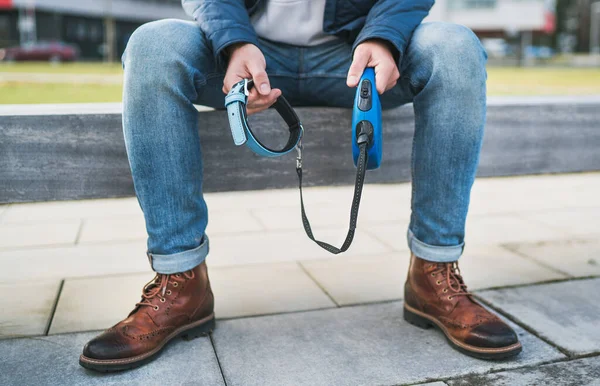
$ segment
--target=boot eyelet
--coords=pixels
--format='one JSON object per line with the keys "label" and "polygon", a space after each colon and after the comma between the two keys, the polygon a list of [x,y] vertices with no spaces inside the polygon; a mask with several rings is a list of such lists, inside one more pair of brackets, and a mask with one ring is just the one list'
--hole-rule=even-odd
{"label": "boot eyelet", "polygon": [[167,295],[171,295],[172,293],[172,291],[171,290],[167,290],[166,293]]}
{"label": "boot eyelet", "polygon": [[175,277],[179,277],[182,275],[178,274],[175,274]]}
{"label": "boot eyelet", "polygon": [[448,296],[448,300],[452,300],[454,298],[452,296]]}
{"label": "boot eyelet", "polygon": [[446,288],[441,292],[446,293],[448,292],[448,289]]}
{"label": "boot eyelet", "polygon": [[436,281],[436,285],[440,285],[441,283],[441,281]]}
{"label": "boot eyelet", "polygon": [[433,278],[435,275],[435,273],[432,272],[431,275]]}
{"label": "boot eyelet", "polygon": [[152,308],[156,311],[160,310],[159,309],[159,306],[157,305]]}
{"label": "boot eyelet", "polygon": [[174,282],[173,285],[173,287],[178,287],[178,283],[176,282]]}
{"label": "boot eyelet", "polygon": [[165,298],[161,298],[160,301],[161,302],[163,303],[167,300]]}

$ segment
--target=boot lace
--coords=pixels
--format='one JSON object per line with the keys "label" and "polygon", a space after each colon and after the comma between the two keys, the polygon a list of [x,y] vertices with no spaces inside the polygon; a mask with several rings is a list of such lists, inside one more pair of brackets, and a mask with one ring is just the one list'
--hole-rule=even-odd
{"label": "boot lace", "polygon": [[161,274],[157,273],[155,277],[144,286],[142,296],[142,300],[135,305],[138,306],[151,306],[157,311],[159,307],[152,304],[152,300],[156,297],[162,302],[166,301],[164,297],[172,292],[166,289],[170,283],[174,287],[178,287],[180,282],[181,283],[188,279],[193,279],[195,276],[193,269],[184,273],[170,274]]}
{"label": "boot lace", "polygon": [[447,298],[451,299],[456,296],[472,295],[467,289],[467,287],[463,279],[457,262],[452,262],[450,263],[438,263],[435,270],[430,275],[435,276],[442,274],[445,276],[443,280],[447,283],[447,289],[451,291],[451,295]]}

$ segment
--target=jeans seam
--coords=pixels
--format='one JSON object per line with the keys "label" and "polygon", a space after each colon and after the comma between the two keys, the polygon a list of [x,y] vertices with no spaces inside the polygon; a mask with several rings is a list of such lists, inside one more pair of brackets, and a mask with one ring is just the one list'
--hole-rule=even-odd
{"label": "jeans seam", "polygon": [[208,82],[210,80],[224,76],[224,74],[220,73],[211,73],[207,75],[201,75],[201,81],[197,84],[200,86],[205,86]]}
{"label": "jeans seam", "polygon": [[421,82],[415,81],[410,77],[405,78],[408,80],[409,85],[415,88],[420,90],[424,88],[426,84],[422,84]]}
{"label": "jeans seam", "polygon": [[[416,136],[417,126],[415,121],[415,129],[413,135],[412,147],[411,152],[411,219],[409,229],[412,227],[411,233],[416,234],[418,228],[416,225],[416,216],[414,210],[414,204],[416,187],[415,170],[415,161]],[[415,118],[416,121],[416,115]]]}

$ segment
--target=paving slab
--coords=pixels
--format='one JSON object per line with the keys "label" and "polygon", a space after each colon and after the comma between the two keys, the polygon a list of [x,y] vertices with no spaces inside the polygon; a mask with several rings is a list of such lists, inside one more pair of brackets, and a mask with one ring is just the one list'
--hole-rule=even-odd
{"label": "paving slab", "polygon": [[105,199],[73,201],[45,202],[21,204],[12,204],[2,218],[2,223],[29,222],[44,222],[68,219],[78,219],[94,217],[103,217],[133,215],[143,215],[136,198],[119,198],[117,199]]}
{"label": "paving slab", "polygon": [[207,229],[207,234],[210,236],[221,234],[264,231],[264,227],[256,217],[251,214],[249,210],[244,209],[226,210],[214,210],[209,207],[209,219]]}
{"label": "paving slab", "polygon": [[[340,305],[347,305],[398,299],[403,298],[403,286],[407,272],[410,253],[406,251],[374,256],[362,256],[350,257],[342,256],[326,259],[303,261],[301,263],[311,275],[333,298]],[[567,276],[550,269],[498,246],[497,245],[468,247],[460,261],[461,270],[470,289],[475,290],[485,288],[520,285],[567,278]]]}
{"label": "paving slab", "polygon": [[[370,192],[365,188],[359,212],[359,225],[362,229],[371,224],[399,221],[407,221],[410,217],[410,196],[400,194],[396,197],[387,190],[382,190],[375,186],[370,197],[366,195]],[[308,217],[313,227],[338,227],[347,224],[351,205],[352,191],[348,190],[348,198],[335,203],[322,203],[314,205],[305,204]],[[274,207],[266,206],[250,210],[254,214],[268,230],[303,229],[300,213],[299,199],[293,205],[285,207]]]}
{"label": "paving slab", "polygon": [[[494,245],[513,242],[527,242],[543,240],[566,239],[573,236],[566,235],[560,231],[544,225],[533,223],[512,214],[494,214],[490,215],[469,215],[466,228],[466,243],[468,247]],[[399,251],[408,250],[406,239],[406,234],[409,223],[409,217],[403,221],[391,223],[370,225],[362,229],[392,248]]]}
{"label": "paving slab", "polygon": [[91,277],[65,280],[63,287],[49,331],[50,334],[98,330],[104,330],[126,317],[140,299],[143,286],[154,276],[147,274],[136,274],[134,275],[122,275],[102,277]]}
{"label": "paving slab", "polygon": [[[327,308],[336,306],[329,298],[296,263],[280,263],[276,264],[260,264],[248,266],[222,267],[209,267],[211,283],[215,296],[215,312],[218,318],[225,318]],[[142,289],[145,283],[152,279],[153,274],[132,274],[109,276],[66,279],[63,288],[49,332],[52,334],[106,329],[125,317],[133,308],[136,302],[140,300]]]}
{"label": "paving slab", "polygon": [[[328,258],[333,255],[321,248],[308,238],[302,229],[292,231],[240,233],[235,234],[210,236],[212,265],[233,265],[257,263],[285,262],[303,260]],[[390,248],[367,233],[357,230],[352,247],[343,255],[350,256],[375,255],[389,252]],[[332,229],[314,228],[313,233],[318,239],[327,241],[335,245],[341,245],[346,236],[347,229]]]}
{"label": "paving slab", "polygon": [[129,216],[118,216],[103,218],[94,218],[84,219],[80,234],[78,241],[81,244],[99,242],[114,242],[134,240],[145,240],[147,236],[145,226],[144,218],[140,215],[133,215]]}
{"label": "paving slab", "polygon": [[547,268],[536,262],[518,255],[517,254],[499,246],[492,245],[486,246],[479,245],[471,246],[470,244],[466,246],[465,251],[459,262],[459,266],[470,291],[485,288],[520,285],[559,279],[567,278],[567,276],[554,270]]}
{"label": "paving slab", "polygon": [[[402,221],[386,223],[387,224],[370,224],[365,227],[361,227],[367,233],[393,250],[410,254],[407,242],[406,235],[409,224],[409,217],[408,217]],[[360,220],[358,225],[360,226]]]}
{"label": "paving slab", "polygon": [[570,208],[553,210],[531,213],[525,212],[520,214],[519,216],[530,221],[536,222],[560,230],[565,233],[577,236],[588,236],[592,234],[600,236],[600,206],[589,208]]}
{"label": "paving slab", "polygon": [[[299,204],[299,192],[297,187],[292,188],[239,191],[227,191],[215,193],[205,193],[204,197],[209,207],[217,210],[243,208],[241,209],[257,209],[265,207],[288,207]],[[303,188],[305,204],[307,208],[317,205],[330,203],[335,204],[351,202],[354,186],[349,184],[338,186],[308,186]],[[366,182],[363,197],[364,201],[383,201],[398,200],[403,201],[410,200],[411,190],[411,183],[381,184]]]}
{"label": "paving slab", "polygon": [[[0,281],[29,281],[53,278],[66,278],[73,277],[106,275],[123,273],[150,272],[150,266],[145,253],[147,244],[142,240],[134,242],[95,244],[49,248],[38,248],[7,250],[0,250],[0,264],[3,268],[0,272]],[[20,264],[15,264],[16,260]]]}
{"label": "paving slab", "polygon": [[449,386],[518,386],[541,385],[582,386],[596,386],[600,385],[600,356],[544,365],[537,367],[520,369],[484,375],[474,375],[452,380],[446,381]]}
{"label": "paving slab", "polygon": [[[142,240],[124,242],[92,243],[66,247],[15,249],[0,250],[0,263],[7,268],[0,271],[0,280],[23,281],[50,278],[64,278],[86,276],[97,276],[126,273],[151,272],[146,255],[146,242]],[[283,232],[249,232],[229,234],[218,234],[211,237],[211,252],[209,257],[211,266],[226,266],[256,263],[286,262],[311,259],[328,258],[332,256],[329,252],[323,250],[307,238],[302,230]],[[354,243],[345,256],[367,256],[381,254],[390,251],[389,247],[363,232],[357,232]],[[339,241],[345,236],[345,230],[316,229],[315,233],[324,240]],[[21,264],[11,264],[18,260]]]}
{"label": "paving slab", "polygon": [[[83,244],[94,242],[118,242],[130,240],[146,240],[147,236],[144,218],[141,213],[136,215],[86,218],[85,217],[79,239],[79,243]],[[215,211],[209,209],[209,223],[207,229],[209,235],[262,231],[264,229],[260,222],[246,210],[242,209],[225,211],[226,210]]]}
{"label": "paving slab", "polygon": [[479,292],[479,296],[504,312],[513,316],[517,320],[533,329],[536,333],[572,354],[581,355],[600,352],[600,299],[597,295],[600,287],[600,279],[586,279],[507,289],[492,290]]}
{"label": "paving slab", "polygon": [[45,223],[34,223],[4,224],[0,225],[0,249],[16,248],[23,247],[35,247],[53,245],[70,244],[74,244],[81,224],[79,220],[72,220],[70,221],[61,221]]}
{"label": "paving slab", "polygon": [[498,362],[477,360],[458,353],[448,346],[443,336],[435,330],[423,330],[408,324],[402,318],[402,302],[389,303],[298,313],[221,321],[213,336],[216,350],[228,385],[359,385],[370,384],[387,385],[433,381],[437,379],[501,369],[507,369],[564,358],[563,354],[522,329],[515,327],[525,349],[516,359]]}
{"label": "paving slab", "polygon": [[335,307],[334,303],[329,298],[302,269],[297,263],[279,263],[275,264],[259,264],[248,266],[222,267],[208,268],[215,297],[215,313],[218,318],[226,318],[306,310]]}
{"label": "paving slab", "polygon": [[217,361],[209,337],[203,337],[187,342],[177,339],[171,342],[164,350],[158,360],[140,368],[125,372],[103,374],[92,372],[81,367],[77,362],[85,343],[94,337],[97,333],[79,333],[20,339],[12,339],[0,341],[0,349],[3,353],[3,359],[0,363],[0,384],[14,386],[47,385],[51,386],[60,385],[154,385],[158,384],[173,385],[224,385]]}
{"label": "paving slab", "polygon": [[16,283],[0,282],[0,293],[4,294],[0,299],[0,339],[10,337],[32,335],[40,335],[44,334],[51,317],[52,311],[57,297],[60,284],[60,280],[48,280],[29,283]]}
{"label": "paving slab", "polygon": [[467,245],[496,244],[515,242],[528,242],[548,240],[563,239],[570,237],[560,231],[545,225],[525,220],[514,214],[495,214],[493,215],[469,215],[466,222],[465,241]]}
{"label": "paving slab", "polygon": [[477,178],[472,189],[469,213],[473,215],[490,214],[538,212],[556,209],[598,207],[598,192],[600,188],[600,173],[573,173],[571,174],[562,174],[522,176],[494,178]]}
{"label": "paving slab", "polygon": [[329,259],[306,261],[300,262],[310,274],[339,305],[347,305],[390,300],[403,298],[403,288],[410,259],[408,254],[393,253],[379,256],[369,256],[349,257],[341,256]]}
{"label": "paving slab", "polygon": [[[284,207],[299,204],[299,193],[297,187],[293,188],[258,190],[213,192],[204,194],[205,199],[210,210],[257,209],[267,207],[271,208]],[[331,203],[333,204],[343,202],[345,198],[352,195],[353,187],[349,186],[320,186],[318,187],[309,187],[303,188],[304,193],[305,205],[309,206]],[[393,185],[371,185],[376,187],[375,189],[380,190]],[[399,184],[395,186],[405,186],[409,184]]]}
{"label": "paving slab", "polygon": [[595,238],[582,239],[578,238],[569,240],[553,240],[535,243],[519,243],[506,245],[506,247],[516,252],[540,262],[555,269],[576,277],[585,277],[595,275],[600,275],[600,236]]}

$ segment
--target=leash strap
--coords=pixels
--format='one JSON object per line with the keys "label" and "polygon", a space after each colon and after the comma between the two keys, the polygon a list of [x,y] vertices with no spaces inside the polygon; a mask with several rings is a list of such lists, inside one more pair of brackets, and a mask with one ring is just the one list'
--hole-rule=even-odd
{"label": "leash strap", "polygon": [[299,150],[299,154],[296,170],[299,181],[299,189],[300,195],[302,220],[305,231],[308,237],[321,247],[329,252],[333,254],[338,254],[346,251],[350,246],[354,238],[363,186],[368,159],[367,150],[369,139],[367,135],[359,135],[359,157],[357,163],[357,172],[350,216],[350,222],[348,232],[345,240],[341,247],[338,248],[328,243],[316,239],[313,234],[310,223],[306,214],[303,198],[302,185],[302,173],[301,144]]}
{"label": "leash strap", "polygon": [[290,136],[286,145],[280,150],[270,149],[260,142],[253,133],[247,121],[246,107],[249,91],[253,85],[253,81],[244,79],[233,86],[225,99],[225,105],[234,142],[238,146],[245,144],[258,155],[269,157],[277,157],[288,153],[295,148],[297,152],[296,172],[298,176],[301,205],[301,212],[304,229],[308,237],[318,245],[332,254],[338,254],[346,251],[350,246],[354,238],[363,186],[368,160],[368,149],[373,140],[373,130],[366,125],[360,125],[360,130],[357,134],[357,142],[359,149],[359,156],[357,162],[357,171],[354,192],[350,214],[350,222],[346,239],[340,248],[315,238],[304,205],[302,186],[303,175],[302,164],[302,137],[304,130],[299,118],[289,103],[284,97],[280,96],[273,106],[287,124],[290,132]]}
{"label": "leash strap", "polygon": [[271,107],[275,109],[284,120],[288,126],[290,135],[287,143],[282,149],[276,150],[268,147],[259,141],[252,131],[248,123],[247,116],[246,107],[249,91],[253,86],[253,80],[244,79],[233,86],[225,99],[225,105],[234,142],[235,145],[240,146],[246,144],[252,151],[261,156],[270,157],[277,157],[291,152],[301,140],[303,133],[303,127],[296,113],[287,100],[281,95]]}

